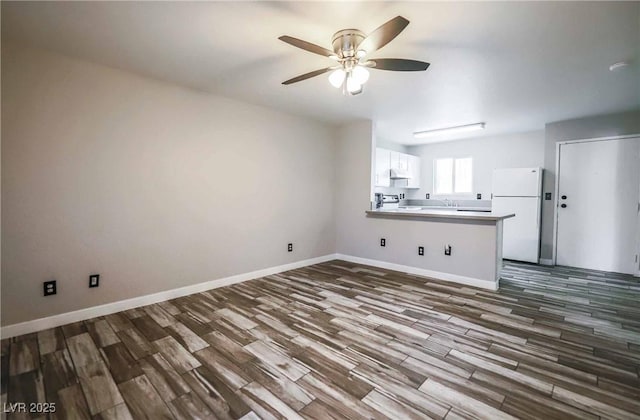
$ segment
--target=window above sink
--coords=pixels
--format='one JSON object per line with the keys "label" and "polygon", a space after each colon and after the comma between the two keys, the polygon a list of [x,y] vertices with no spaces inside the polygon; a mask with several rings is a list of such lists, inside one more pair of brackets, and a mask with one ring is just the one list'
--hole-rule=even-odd
{"label": "window above sink", "polygon": [[470,157],[462,158],[439,158],[434,160],[433,192],[435,196],[468,196],[472,195],[473,187],[473,159]]}

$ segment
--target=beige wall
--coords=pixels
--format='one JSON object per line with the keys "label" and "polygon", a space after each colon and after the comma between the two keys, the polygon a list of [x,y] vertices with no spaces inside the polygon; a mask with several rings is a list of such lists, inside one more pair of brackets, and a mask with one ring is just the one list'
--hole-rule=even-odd
{"label": "beige wall", "polygon": [[355,256],[364,256],[363,251],[367,248],[362,235],[366,233],[368,219],[365,218],[365,210],[369,210],[373,199],[372,176],[372,161],[374,153],[373,129],[371,121],[361,121],[341,126],[337,134],[336,172],[336,183],[335,207],[337,232],[336,237],[337,252]]}
{"label": "beige wall", "polygon": [[[635,134],[640,134],[640,109],[630,111],[548,123],[545,129],[545,173],[543,181],[543,191],[555,193],[556,147],[558,142],[573,140],[588,139]],[[552,201],[543,201],[541,245],[541,259],[553,259],[553,227],[555,216],[555,196]]]}
{"label": "beige wall", "polygon": [[[398,230],[398,221],[373,220],[363,216],[372,198],[371,171],[374,129],[370,121],[355,122],[337,129],[310,120],[216,96],[209,95],[97,65],[49,53],[2,44],[2,147],[1,154],[2,196],[2,325],[7,325],[328,254],[338,253],[442,271],[451,270],[452,259],[418,259],[412,251],[422,237],[453,237],[444,224],[435,224],[421,233],[424,222],[407,222]],[[545,135],[545,191],[553,191],[556,141],[640,132],[640,111],[547,124]],[[540,132],[484,140],[492,144],[510,140],[525,144],[532,164],[540,160]],[[542,258],[550,258],[553,209],[544,201]],[[42,281],[58,279],[58,296],[42,298]],[[384,235],[393,243],[406,237],[406,247],[381,249],[376,241]],[[101,273],[101,288],[89,289],[87,284],[90,273]],[[293,241],[295,252],[286,253],[286,243]],[[461,266],[460,276],[474,276]]]}
{"label": "beige wall", "polygon": [[[335,252],[335,224],[333,201],[335,140],[333,128],[303,118],[139,77],[133,74],[14,45],[2,45],[2,326],[319,256]],[[42,297],[42,281],[57,279],[58,295]],[[101,273],[100,288],[88,289],[88,275]],[[286,243],[294,242],[294,253],[286,253]]]}

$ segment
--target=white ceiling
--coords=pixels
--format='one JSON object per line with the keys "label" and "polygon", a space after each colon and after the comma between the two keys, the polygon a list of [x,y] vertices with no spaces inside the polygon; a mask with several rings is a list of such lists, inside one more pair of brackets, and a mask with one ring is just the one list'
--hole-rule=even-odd
{"label": "white ceiling", "polygon": [[[411,132],[486,121],[485,135],[543,129],[546,122],[640,107],[640,2],[517,2],[511,3],[463,2],[45,2],[2,2],[2,37],[202,90],[338,124],[360,117],[375,120],[380,137],[390,141],[416,145]],[[407,73],[373,71],[362,95],[346,98],[328,84],[326,75],[285,87],[281,82],[294,76],[331,65],[332,61],[285,44],[276,37],[286,34],[330,48],[331,35],[339,29],[356,27],[367,33],[398,14],[412,22],[396,39],[371,57],[412,58],[432,63],[427,72]],[[617,72],[609,72],[608,66],[620,60],[631,60],[633,64]]]}

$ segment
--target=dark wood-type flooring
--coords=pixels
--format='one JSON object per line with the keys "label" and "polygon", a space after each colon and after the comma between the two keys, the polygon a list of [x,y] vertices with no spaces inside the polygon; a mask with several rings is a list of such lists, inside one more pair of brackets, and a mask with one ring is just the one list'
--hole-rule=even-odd
{"label": "dark wood-type flooring", "polygon": [[[55,402],[57,411],[50,418],[72,419],[253,418],[336,418],[455,419],[468,418],[619,419],[640,418],[640,283],[634,277],[558,267],[554,268],[507,263],[498,293],[339,261],[334,261],[2,341],[2,402]],[[8,418],[36,418],[39,414],[13,413]]]}

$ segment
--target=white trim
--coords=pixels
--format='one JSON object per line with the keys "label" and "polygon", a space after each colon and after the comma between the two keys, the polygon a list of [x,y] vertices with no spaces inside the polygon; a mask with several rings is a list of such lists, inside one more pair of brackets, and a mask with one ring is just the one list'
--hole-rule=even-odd
{"label": "white trim", "polygon": [[494,291],[498,289],[498,281],[493,281],[463,276],[415,267],[381,261],[342,254],[336,254],[336,259],[342,260],[354,263],[366,265],[417,275],[445,281],[477,287]]}
{"label": "white trim", "polygon": [[556,156],[555,169],[554,192],[553,201],[552,203],[553,207],[553,211],[552,248],[552,252],[551,265],[555,265],[557,256],[557,248],[558,210],[558,204],[559,200],[558,196],[559,192],[560,172],[560,163],[561,143],[556,143]]}
{"label": "white trim", "polygon": [[539,260],[539,264],[542,265],[549,266],[554,266],[553,259],[548,259],[540,258]]}
{"label": "white trim", "polygon": [[594,138],[577,139],[556,141],[558,142],[556,143],[565,144],[591,142],[601,141],[616,140],[624,139],[633,138],[640,136],[640,132],[635,134],[619,135]]}
{"label": "white trim", "polygon": [[208,290],[222,287],[287,271],[336,259],[338,254],[329,254],[323,256],[299,261],[291,263],[209,281],[179,288],[119,301],[42,318],[1,327],[0,335],[3,339],[56,327],[70,323],[89,319],[160,302]]}

